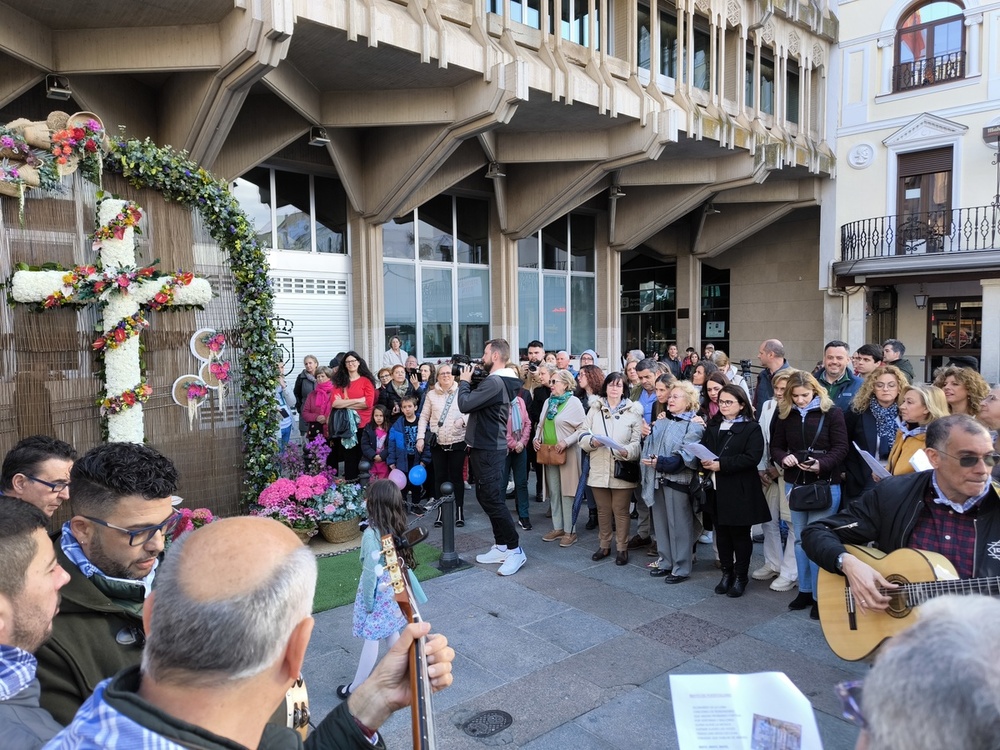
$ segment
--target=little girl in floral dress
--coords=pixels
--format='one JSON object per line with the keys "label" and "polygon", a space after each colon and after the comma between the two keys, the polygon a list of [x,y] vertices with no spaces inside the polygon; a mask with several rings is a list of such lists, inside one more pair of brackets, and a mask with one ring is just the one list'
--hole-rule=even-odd
{"label": "little girl in floral dress", "polygon": [[386,462],[389,447],[387,442],[390,414],[388,407],[382,404],[378,404],[373,409],[372,418],[362,433],[361,447],[363,456],[370,464],[370,481],[387,478],[389,474],[389,469]]}
{"label": "little girl in floral dress", "polygon": [[[397,537],[401,536],[407,529],[407,515],[401,492],[394,482],[385,479],[373,481],[369,486],[366,495],[368,526],[363,533],[360,552],[362,571],[354,607],[353,636],[365,639],[355,677],[349,685],[340,685],[335,692],[344,701],[371,673],[377,661],[380,641],[384,640],[388,649],[397,641],[399,632],[408,623],[395,600],[381,545],[381,536],[390,533]],[[416,564],[411,548],[396,550],[406,564],[410,586],[418,603],[426,602],[426,596],[412,571]]]}

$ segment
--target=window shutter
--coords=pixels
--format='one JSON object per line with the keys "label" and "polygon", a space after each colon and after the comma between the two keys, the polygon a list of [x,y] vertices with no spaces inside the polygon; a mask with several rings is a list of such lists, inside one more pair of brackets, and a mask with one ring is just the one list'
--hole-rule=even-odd
{"label": "window shutter", "polygon": [[898,175],[901,177],[942,172],[950,172],[953,168],[953,147],[947,147],[898,155]]}

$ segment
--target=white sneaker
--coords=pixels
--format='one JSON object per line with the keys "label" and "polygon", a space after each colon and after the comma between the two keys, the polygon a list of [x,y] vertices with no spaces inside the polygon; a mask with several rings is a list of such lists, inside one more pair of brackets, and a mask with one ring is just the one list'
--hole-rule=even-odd
{"label": "white sneaker", "polygon": [[765,581],[778,576],[779,572],[766,564],[751,573],[754,580]]}
{"label": "white sneaker", "polygon": [[506,487],[506,494],[508,497],[512,497],[514,493],[515,489],[515,485],[513,481],[509,481]]}
{"label": "white sneaker", "polygon": [[524,552],[519,549],[518,551],[512,551],[507,555],[505,560],[498,570],[498,575],[505,576],[509,576],[514,574],[526,563],[526,556]]}
{"label": "white sneaker", "polygon": [[698,538],[698,542],[702,544],[712,544],[713,540],[712,532],[709,531],[704,533]]}
{"label": "white sneaker", "polygon": [[483,564],[499,564],[503,563],[508,559],[509,551],[506,549],[501,550],[498,545],[493,545],[487,553],[476,556],[476,562]]}
{"label": "white sneaker", "polygon": [[789,591],[796,587],[797,583],[795,580],[791,580],[781,576],[780,576],[771,583],[769,588],[774,591],[783,592]]}

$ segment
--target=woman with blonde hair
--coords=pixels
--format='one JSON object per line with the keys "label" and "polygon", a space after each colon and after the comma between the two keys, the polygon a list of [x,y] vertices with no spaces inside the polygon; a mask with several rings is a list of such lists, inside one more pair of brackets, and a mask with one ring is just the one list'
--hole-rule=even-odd
{"label": "woman with blonde hair", "polygon": [[560,541],[560,547],[571,547],[577,540],[572,515],[574,496],[581,472],[580,449],[578,443],[581,428],[586,416],[581,401],[572,394],[577,382],[568,370],[558,370],[551,376],[551,394],[543,406],[533,442],[536,452],[540,451],[543,444],[554,446],[556,454],[566,454],[565,461],[562,465],[545,465],[544,474],[547,495],[550,501],[553,529],[542,537],[544,542]]}
{"label": "woman with blonde hair", "polygon": [[[440,483],[447,482],[452,483],[455,500],[455,526],[464,527],[464,495],[465,489],[463,477],[467,417],[460,409],[456,400],[458,385],[452,373],[452,364],[438,365],[436,383],[427,391],[418,424],[416,447],[418,455],[424,452],[425,444],[429,443],[433,470],[429,475],[434,484],[430,487],[430,495],[440,497]],[[439,506],[434,526],[442,527],[442,511]]]}
{"label": "woman with blonde hair", "polygon": [[966,414],[974,417],[978,415],[982,401],[988,395],[990,388],[987,382],[979,373],[972,369],[953,365],[938,370],[935,374],[933,385],[942,390],[945,394],[949,409],[951,414]]}
{"label": "woman with blonde hair", "polygon": [[865,491],[876,486],[870,469],[854,446],[855,444],[873,456],[885,465],[893,447],[897,433],[898,407],[904,390],[910,384],[901,370],[893,365],[880,365],[868,375],[852,401],[851,408],[845,415],[848,437],[851,442],[847,460],[844,489],[847,499],[856,499]]}
{"label": "woman with blonde hair", "polygon": [[915,472],[910,460],[918,450],[926,447],[926,427],[931,421],[950,415],[945,394],[940,388],[932,385],[912,385],[905,388],[898,409],[897,431],[892,450],[889,454],[887,468],[894,476]]}
{"label": "woman with blonde hair", "polygon": [[[676,381],[668,386],[665,376],[657,380],[657,392],[662,393],[669,387],[667,398],[668,416],[654,421],[642,450],[642,500],[650,510],[657,543],[658,560],[648,566],[652,577],[663,577],[668,585],[681,583],[690,577],[693,562],[693,549],[699,533],[687,489],[698,464],[697,459],[686,448],[692,444],[700,442],[704,433],[704,426],[695,421],[700,397],[696,387],[687,381]],[[623,564],[629,559],[626,550]]]}
{"label": "woman with blonde hair", "polygon": [[810,617],[818,620],[818,610],[814,597],[818,575],[818,565],[809,559],[801,546],[802,530],[810,523],[836,513],[840,506],[841,494],[840,480],[848,450],[847,432],[843,414],[811,374],[800,371],[789,377],[778,411],[778,420],[772,423],[770,450],[773,461],[783,468],[787,491],[790,496],[796,486],[829,483],[830,506],[819,510],[791,510],[796,539],[796,557],[799,593],[788,607],[794,610],[811,608]]}

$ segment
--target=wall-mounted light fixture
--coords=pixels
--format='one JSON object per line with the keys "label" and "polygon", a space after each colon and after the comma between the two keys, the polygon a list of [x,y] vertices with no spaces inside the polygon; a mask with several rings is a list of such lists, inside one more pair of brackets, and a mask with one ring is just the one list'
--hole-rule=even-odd
{"label": "wall-mounted light fixture", "polygon": [[609,199],[613,200],[617,200],[623,197],[627,194],[622,190],[620,186],[616,185],[612,185],[609,190]]}
{"label": "wall-mounted light fixture", "polygon": [[488,179],[497,179],[507,176],[502,171],[499,163],[495,161],[490,161],[487,171],[484,176]]}
{"label": "wall-mounted light fixture", "polygon": [[924,287],[922,283],[920,286],[920,293],[914,295],[915,306],[919,309],[925,309],[928,303],[929,297],[924,291]]}
{"label": "wall-mounted light fixture", "polygon": [[48,74],[45,79],[46,85],[46,96],[51,99],[58,100],[68,100],[72,95],[72,93],[68,79],[62,76],[52,74]]}
{"label": "wall-mounted light fixture", "polygon": [[330,139],[325,128],[316,126],[310,128],[308,145],[316,147],[324,147],[330,144]]}

